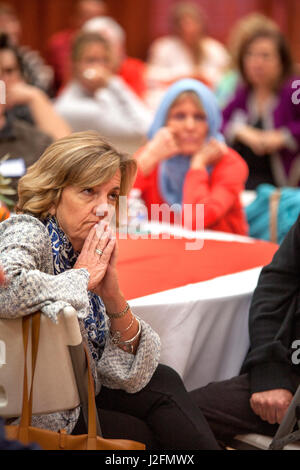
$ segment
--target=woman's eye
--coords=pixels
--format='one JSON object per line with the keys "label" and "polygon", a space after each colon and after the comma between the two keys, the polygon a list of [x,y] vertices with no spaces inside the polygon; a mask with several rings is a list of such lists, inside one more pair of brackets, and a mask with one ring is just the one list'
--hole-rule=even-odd
{"label": "woman's eye", "polygon": [[108,196],[111,201],[116,202],[117,202],[118,198],[119,198],[119,194],[117,193],[110,193],[112,194],[108,194],[110,195]]}
{"label": "woman's eye", "polygon": [[173,119],[180,120],[184,120],[185,118],[185,114],[183,113],[177,113],[173,115]]}
{"label": "woman's eye", "polygon": [[94,191],[93,190],[92,188],[87,188],[85,189],[81,192],[87,195],[92,195]]}
{"label": "woman's eye", "polygon": [[206,116],[203,114],[199,114],[201,113],[197,114],[194,116],[194,117],[196,121],[206,121]]}

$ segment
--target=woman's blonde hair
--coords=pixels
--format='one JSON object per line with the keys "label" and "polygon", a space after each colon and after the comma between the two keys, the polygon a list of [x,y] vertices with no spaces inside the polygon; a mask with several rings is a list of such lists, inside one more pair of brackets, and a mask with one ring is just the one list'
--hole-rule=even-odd
{"label": "woman's blonde hair", "polygon": [[137,169],[136,161],[131,157],[116,150],[96,132],[92,131],[74,133],[58,140],[48,147],[36,163],[29,168],[25,176],[20,179],[18,187],[18,198],[17,213],[28,213],[41,219],[45,219],[53,206],[57,206],[63,189],[69,186],[75,186],[86,189],[108,182],[120,168],[121,178],[120,197],[127,195],[134,181]]}

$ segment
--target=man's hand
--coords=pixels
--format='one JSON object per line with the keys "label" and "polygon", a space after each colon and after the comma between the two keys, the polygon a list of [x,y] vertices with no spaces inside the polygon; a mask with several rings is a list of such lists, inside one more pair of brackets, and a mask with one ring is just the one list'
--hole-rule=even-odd
{"label": "man's hand", "polygon": [[265,391],[252,394],[250,401],[251,407],[255,414],[261,417],[261,419],[270,423],[271,425],[276,423],[280,424],[291,402],[293,397],[292,393],[288,390],[284,389],[275,389],[273,390]]}

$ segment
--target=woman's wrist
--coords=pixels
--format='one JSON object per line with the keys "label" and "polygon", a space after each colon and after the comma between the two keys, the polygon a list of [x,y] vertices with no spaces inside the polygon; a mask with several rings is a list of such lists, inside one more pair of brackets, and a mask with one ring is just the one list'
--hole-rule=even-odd
{"label": "woman's wrist", "polygon": [[149,142],[145,147],[144,149],[138,158],[138,163],[141,170],[144,175],[147,176],[155,167],[159,162],[160,160],[159,156],[157,152],[153,147],[152,142]]}
{"label": "woman's wrist", "polygon": [[140,336],[141,330],[141,322],[135,317],[130,309],[129,305],[127,303],[128,309],[125,314],[119,318],[112,318],[109,315],[110,323],[110,333],[111,341],[117,346],[121,349],[127,352],[134,354],[136,350],[139,343]]}
{"label": "woman's wrist", "polygon": [[38,105],[43,98],[43,92],[39,89],[30,85],[26,85],[26,92],[24,95],[26,102],[28,105],[29,106]]}
{"label": "woman's wrist", "polygon": [[105,306],[106,310],[108,316],[113,318],[114,317],[122,316],[121,314],[127,309],[128,305],[125,298],[121,292],[120,291],[112,295],[106,296],[102,294],[102,300]]}
{"label": "woman's wrist", "polygon": [[206,168],[206,161],[203,154],[202,155],[200,151],[193,156],[191,160],[190,169],[205,170]]}
{"label": "woman's wrist", "polygon": [[259,130],[257,129],[252,128],[252,127],[245,124],[246,125],[241,125],[236,131],[235,136],[236,140],[239,140],[240,142],[247,143],[249,138],[253,137],[254,133],[258,134]]}

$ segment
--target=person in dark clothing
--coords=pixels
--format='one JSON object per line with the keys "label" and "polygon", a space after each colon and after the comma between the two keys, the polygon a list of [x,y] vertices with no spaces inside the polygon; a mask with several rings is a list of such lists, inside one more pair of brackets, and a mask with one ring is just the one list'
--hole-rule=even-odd
{"label": "person in dark clothing", "polygon": [[4,34],[0,34],[0,77],[1,83],[5,88],[5,101],[2,96],[1,102],[6,104],[6,112],[12,117],[26,122],[37,127],[41,131],[49,135],[55,140],[71,133],[71,129],[67,123],[57,114],[51,101],[44,91],[26,81],[26,76],[23,58],[20,54],[18,48],[11,44],[8,37]]}
{"label": "person in dark clothing", "polygon": [[299,72],[292,58],[290,48],[281,32],[266,25],[244,37],[239,46],[236,59],[238,68],[242,81],[232,98],[223,111],[223,125],[222,130],[228,144],[244,158],[249,168],[249,175],[245,189],[254,190],[262,183],[274,184],[279,187],[286,186],[297,186],[299,182],[298,159],[300,145],[299,122],[299,107],[295,98],[295,85],[299,79]]}
{"label": "person in dark clothing", "polygon": [[300,305],[299,301],[300,269],[300,216],[288,233],[278,250],[275,254],[271,263],[262,269],[259,280],[252,299],[249,315],[250,348],[241,370],[241,375],[225,381],[212,383],[202,388],[190,392],[190,396],[201,409],[218,439],[225,440],[239,434],[253,432],[273,436],[284,416],[300,382],[300,374],[297,347],[300,337]]}
{"label": "person in dark clothing", "polygon": [[[5,111],[5,106],[0,104],[0,161],[4,156],[9,155],[10,159],[20,159],[24,164],[24,172],[30,166],[35,163],[44,151],[52,142],[52,138],[35,127],[24,121],[15,118],[10,114]],[[11,179],[11,183],[10,185],[16,192],[19,179],[23,174],[14,177],[11,173],[6,175]],[[17,194],[14,196],[10,196],[10,198],[13,202],[17,202]]]}

